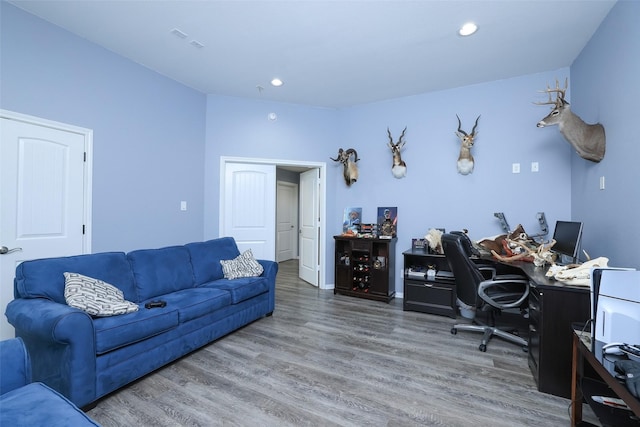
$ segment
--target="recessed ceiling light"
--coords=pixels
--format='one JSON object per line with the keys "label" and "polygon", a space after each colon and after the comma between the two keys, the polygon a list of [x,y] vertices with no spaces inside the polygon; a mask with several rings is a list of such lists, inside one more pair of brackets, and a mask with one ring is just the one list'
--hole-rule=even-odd
{"label": "recessed ceiling light", "polygon": [[473,34],[478,30],[478,26],[474,23],[472,22],[468,22],[470,23],[465,23],[458,31],[459,35],[464,36],[468,36]]}
{"label": "recessed ceiling light", "polygon": [[275,87],[279,87],[283,85],[283,81],[282,80],[278,78],[275,78],[271,80],[271,85]]}

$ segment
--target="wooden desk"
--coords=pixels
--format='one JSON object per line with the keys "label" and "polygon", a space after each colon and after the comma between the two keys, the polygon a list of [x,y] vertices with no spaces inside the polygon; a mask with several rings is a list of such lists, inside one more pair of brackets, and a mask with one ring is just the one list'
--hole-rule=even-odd
{"label": "wooden desk", "polygon": [[595,371],[611,390],[615,394],[626,403],[636,416],[640,417],[640,401],[631,394],[625,385],[615,378],[613,373],[613,362],[609,361],[603,361],[602,356],[602,343],[596,343],[595,353],[591,351],[590,347],[587,347],[576,331],[574,331],[572,342],[572,367],[571,376],[572,380],[571,395],[571,427],[586,425],[582,423],[582,413],[583,397],[579,385],[582,377],[583,363],[586,361]]}
{"label": "wooden desk", "polygon": [[590,296],[589,289],[584,287],[569,286],[546,277],[547,267],[537,268],[532,263],[522,262],[514,262],[508,264],[520,269],[530,279],[529,316],[529,355],[528,362],[539,391],[566,398],[571,397],[572,342],[573,324],[578,322],[585,323],[590,317]]}

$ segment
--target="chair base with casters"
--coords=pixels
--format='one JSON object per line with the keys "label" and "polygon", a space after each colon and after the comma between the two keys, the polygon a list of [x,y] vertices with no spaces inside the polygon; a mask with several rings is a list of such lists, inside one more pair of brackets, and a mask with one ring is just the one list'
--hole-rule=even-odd
{"label": "chair base with casters", "polygon": [[516,344],[518,344],[522,346],[523,351],[528,352],[528,342],[524,338],[502,330],[496,327],[476,324],[457,324],[452,327],[451,333],[455,335],[459,331],[482,332],[483,336],[479,349],[482,352],[486,352],[488,342],[494,335]]}

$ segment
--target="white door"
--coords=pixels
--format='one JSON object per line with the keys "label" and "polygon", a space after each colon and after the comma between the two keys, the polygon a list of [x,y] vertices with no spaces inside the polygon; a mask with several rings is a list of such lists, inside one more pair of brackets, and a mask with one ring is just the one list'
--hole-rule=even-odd
{"label": "white door", "polygon": [[220,231],[221,236],[233,236],[241,252],[250,248],[256,259],[275,260],[275,251],[276,169],[275,165],[268,164],[235,163],[227,162],[225,166],[223,187],[223,204]]}
{"label": "white door", "polygon": [[286,182],[277,182],[276,209],[276,228],[277,232],[276,243],[276,257],[277,263],[295,258],[297,254],[298,229],[297,225],[298,207],[298,185]]}
{"label": "white door", "polygon": [[319,169],[312,169],[300,174],[300,215],[299,268],[299,277],[313,285],[318,286],[319,280],[318,276],[319,270],[319,252],[320,212],[318,200],[319,188]]}
{"label": "white door", "polygon": [[0,255],[0,339],[14,337],[14,329],[7,321],[4,313],[6,306],[13,298],[13,282],[16,267],[20,262],[31,259],[82,254],[90,251],[90,240],[84,231],[88,223],[90,204],[90,179],[86,153],[90,153],[92,134],[90,130],[78,128],[3,111],[0,118],[0,253],[7,252]]}

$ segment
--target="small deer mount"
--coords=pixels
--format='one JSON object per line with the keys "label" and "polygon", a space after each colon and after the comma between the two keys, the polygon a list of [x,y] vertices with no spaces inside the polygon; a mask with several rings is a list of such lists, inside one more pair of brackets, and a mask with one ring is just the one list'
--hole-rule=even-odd
{"label": "small deer mount", "polygon": [[[570,110],[569,103],[565,99],[565,94],[568,87],[568,78],[566,78],[564,90],[560,88],[558,80],[556,78],[556,87],[552,89],[547,84],[547,89],[539,92],[550,94],[548,102],[535,102],[536,105],[553,105],[552,110],[547,116],[537,123],[537,127],[542,127],[554,125],[558,125],[560,132],[576,151],[579,156],[587,160],[598,163],[604,158],[606,145],[605,131],[603,126],[599,123],[593,124],[588,124]],[[556,99],[552,101],[552,93],[556,93]]]}
{"label": "small deer mount", "polygon": [[467,134],[461,127],[461,121],[458,115],[456,114],[458,121],[458,129],[455,133],[458,137],[460,139],[461,145],[459,156],[457,162],[457,169],[460,174],[467,175],[473,172],[474,166],[474,159],[470,152],[474,144],[474,140],[477,133],[478,122],[480,115],[478,116],[472,129],[471,133]]}
{"label": "small deer mount", "polygon": [[401,155],[401,150],[407,141],[403,140],[407,127],[405,127],[400,136],[398,142],[394,144],[392,136],[388,127],[387,131],[389,140],[388,146],[390,147],[393,157],[392,169],[392,173],[394,177],[399,179],[405,177],[407,171],[407,167],[406,163],[402,160]]}
{"label": "small deer mount", "polygon": [[[357,181],[358,177],[358,168],[356,164],[357,161],[360,160],[355,149],[351,148],[344,150],[341,147],[338,152],[338,155],[336,159],[330,157],[331,160],[342,163],[343,165],[343,174],[345,181],[346,185],[350,187],[353,183]],[[353,155],[353,160],[350,159]]]}

